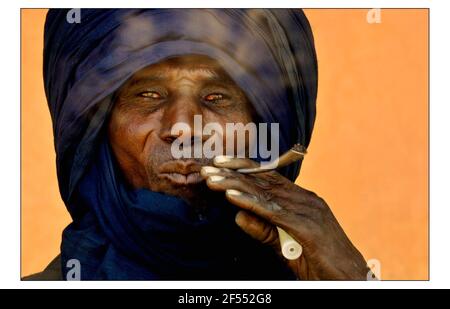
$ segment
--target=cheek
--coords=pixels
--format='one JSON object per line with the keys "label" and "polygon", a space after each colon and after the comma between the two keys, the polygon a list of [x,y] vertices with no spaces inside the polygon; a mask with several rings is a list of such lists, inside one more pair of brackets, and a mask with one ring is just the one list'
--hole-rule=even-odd
{"label": "cheek", "polygon": [[144,117],[130,113],[122,112],[119,111],[112,114],[109,126],[109,133],[110,139],[114,144],[136,157],[140,157],[142,151],[145,147],[147,139],[152,135],[151,133],[157,130],[157,121],[153,121],[150,117]]}

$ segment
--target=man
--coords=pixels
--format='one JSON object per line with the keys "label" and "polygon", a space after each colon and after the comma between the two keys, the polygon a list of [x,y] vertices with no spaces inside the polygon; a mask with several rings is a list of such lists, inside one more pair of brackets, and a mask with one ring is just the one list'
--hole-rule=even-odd
{"label": "man", "polygon": [[[127,280],[204,279],[350,279],[365,280],[368,270],[364,259],[347,237],[325,202],[315,194],[294,184],[300,168],[298,163],[278,170],[259,174],[241,174],[237,169],[256,166],[261,157],[253,159],[238,157],[239,147],[235,145],[233,156],[175,157],[173,145],[182,138],[187,149],[194,149],[196,144],[206,142],[210,136],[195,128],[194,120],[201,115],[203,123],[214,123],[223,128],[230,123],[248,124],[252,123],[279,124],[279,132],[275,132],[281,154],[297,142],[306,147],[309,143],[314,123],[317,85],[317,66],[312,34],[302,10],[218,9],[163,10],[80,10],[81,23],[68,23],[66,10],[52,10],[48,13],[45,30],[44,73],[46,93],[53,121],[60,192],[73,220],[63,233],[61,254],[47,270],[31,279]],[[301,256],[293,261],[282,257],[277,227],[282,228],[304,248]],[[244,138],[243,153],[250,154],[250,138]],[[186,133],[174,129],[180,122],[188,128]],[[230,136],[222,135],[223,146]]]}

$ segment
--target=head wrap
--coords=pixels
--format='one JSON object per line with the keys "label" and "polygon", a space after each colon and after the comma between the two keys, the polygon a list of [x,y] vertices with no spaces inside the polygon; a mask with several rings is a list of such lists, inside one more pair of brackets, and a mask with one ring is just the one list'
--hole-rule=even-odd
{"label": "head wrap", "polygon": [[[226,216],[215,215],[212,208],[210,217],[200,223],[189,217],[189,210],[185,213],[178,199],[145,190],[128,190],[117,173],[104,132],[105,125],[114,102],[113,97],[116,90],[137,71],[147,66],[171,57],[189,54],[204,55],[215,59],[245,93],[254,107],[261,123],[280,123],[280,153],[297,143],[308,146],[314,124],[317,87],[317,63],[312,33],[308,21],[300,9],[142,9],[108,10],[82,9],[80,23],[70,23],[67,18],[68,10],[50,10],[46,19],[44,45],[44,85],[53,124],[58,179],[61,195],[74,221],[64,232],[62,246],[63,263],[72,258],[78,258],[84,262],[88,270],[82,277],[87,279],[112,278],[170,278],[174,273],[190,275],[215,268],[226,260],[236,260],[238,255],[248,261],[260,249],[255,242],[249,248],[254,248],[218,258],[221,248],[213,248],[214,255],[201,259],[197,253],[189,256],[188,252],[203,252],[201,246],[182,237],[168,246],[162,243],[164,239],[174,241],[176,235],[197,235],[198,231],[209,231],[218,226],[227,229],[240,240],[246,238],[222,221]],[[299,164],[294,164],[280,171],[293,181],[299,173]],[[146,222],[139,222],[140,216],[133,215],[136,209],[145,212]],[[246,239],[235,246],[245,248],[250,240]],[[261,254],[261,262],[272,259],[268,254]],[[169,205],[163,214],[160,204]],[[220,228],[213,235],[219,238]],[[275,271],[274,276],[279,278],[280,272]],[[208,241],[199,236],[199,241]],[[188,244],[192,247],[183,249]]]}

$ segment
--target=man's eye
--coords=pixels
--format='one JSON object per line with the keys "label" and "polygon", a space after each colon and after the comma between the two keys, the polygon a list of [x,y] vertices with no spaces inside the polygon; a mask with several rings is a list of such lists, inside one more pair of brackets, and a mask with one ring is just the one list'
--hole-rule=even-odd
{"label": "man's eye", "polygon": [[209,102],[213,102],[224,99],[224,95],[219,93],[212,93],[214,94],[209,94],[204,97],[204,100]]}
{"label": "man's eye", "polygon": [[158,92],[152,91],[147,91],[140,93],[140,96],[146,98],[156,99],[160,99],[161,97],[161,96]]}

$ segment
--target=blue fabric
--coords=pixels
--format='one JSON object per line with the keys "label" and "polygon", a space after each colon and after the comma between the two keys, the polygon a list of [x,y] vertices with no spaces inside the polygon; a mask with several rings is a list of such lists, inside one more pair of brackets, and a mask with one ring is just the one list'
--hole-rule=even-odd
{"label": "blue fabric", "polygon": [[[169,57],[187,54],[202,54],[217,60],[225,70],[246,93],[253,105],[261,122],[280,122],[280,152],[285,151],[295,143],[309,144],[314,123],[317,86],[317,65],[312,34],[307,20],[302,11],[297,9],[262,10],[258,9],[221,9],[89,10],[81,9],[81,23],[67,23],[66,18],[67,10],[50,10],[47,16],[44,41],[44,83],[53,125],[59,186],[62,197],[73,219],[73,223],[64,232],[62,244],[63,270],[67,259],[76,258],[82,262],[82,279],[113,279],[220,278],[241,276],[258,278],[258,270],[250,265],[274,265],[270,268],[262,266],[263,278],[290,278],[290,274],[273,259],[273,255],[259,244],[249,239],[235,227],[232,206],[219,203],[202,220],[192,214],[190,208],[177,198],[142,190],[135,191],[127,187],[115,168],[104,132],[105,125],[114,101],[114,92],[138,70]],[[227,234],[225,245],[203,252],[208,239],[222,239]],[[300,165],[293,165],[280,171],[292,180],[297,177]]]}
{"label": "blue fabric", "polygon": [[[264,247],[243,233],[234,222],[236,208],[217,195],[216,203],[209,205],[200,215],[195,208],[178,198],[144,189],[134,190],[128,187],[123,180],[112,156],[110,147],[107,141],[103,140],[96,159],[80,182],[77,192],[77,203],[88,207],[93,211],[87,213],[83,219],[75,221],[64,231],[62,256],[63,266],[69,260],[75,258],[81,262],[81,279],[135,280],[142,279],[281,279],[292,278],[292,274],[281,264],[271,248]],[[71,268],[62,267],[66,273]]]}

